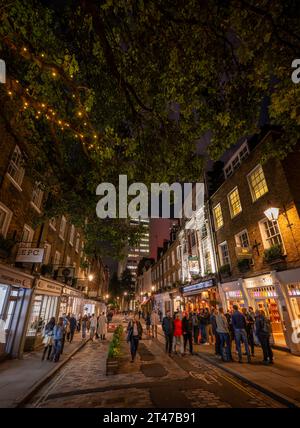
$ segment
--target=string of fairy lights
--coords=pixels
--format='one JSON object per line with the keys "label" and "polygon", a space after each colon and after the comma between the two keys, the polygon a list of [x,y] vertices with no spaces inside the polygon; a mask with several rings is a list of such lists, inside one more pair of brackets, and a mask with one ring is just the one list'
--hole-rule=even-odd
{"label": "string of fairy lights", "polygon": [[[34,116],[36,120],[43,118],[48,121],[57,126],[61,132],[67,131],[72,132],[76,139],[80,139],[85,148],[91,150],[95,150],[99,149],[99,137],[92,127],[90,123],[86,112],[81,105],[77,109],[76,116],[78,119],[82,119],[82,126],[90,131],[80,130],[73,126],[66,120],[60,117],[53,107],[42,101],[36,100],[36,98],[31,96],[29,92],[29,88],[24,89],[19,80],[13,80],[11,86],[7,92],[8,96],[12,98],[20,92],[22,101],[23,102],[22,111],[25,111],[30,108],[34,111]],[[53,79],[57,78],[59,74],[56,67],[49,70],[50,74]],[[28,48],[24,46],[21,51],[23,55],[29,53]],[[75,101],[79,99],[73,92],[72,97]],[[41,53],[41,58],[45,58],[45,54]],[[69,77],[73,78],[73,74]],[[13,89],[14,86],[16,90]]]}

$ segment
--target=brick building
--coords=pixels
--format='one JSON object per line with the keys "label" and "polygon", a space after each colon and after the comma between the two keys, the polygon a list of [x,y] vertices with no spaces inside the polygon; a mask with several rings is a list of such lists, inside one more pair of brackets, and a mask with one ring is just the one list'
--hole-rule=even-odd
{"label": "brick building", "polygon": [[216,255],[218,260],[220,276],[219,290],[222,297],[223,305],[229,308],[235,303],[241,306],[252,306],[256,309],[264,309],[271,320],[274,344],[283,347],[287,347],[296,353],[300,352],[299,344],[294,341],[293,323],[299,318],[300,312],[300,190],[300,155],[299,148],[282,160],[272,158],[263,164],[262,155],[264,146],[280,137],[279,133],[273,130],[268,130],[244,142],[235,152],[224,166],[224,181],[210,197],[210,206],[213,219],[215,237]]}

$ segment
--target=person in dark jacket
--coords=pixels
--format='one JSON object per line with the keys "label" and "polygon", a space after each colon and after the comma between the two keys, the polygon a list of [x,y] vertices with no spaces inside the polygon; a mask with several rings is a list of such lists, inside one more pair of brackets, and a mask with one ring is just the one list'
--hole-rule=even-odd
{"label": "person in dark jacket", "polygon": [[75,316],[72,314],[69,320],[70,325],[69,326],[69,332],[67,334],[67,340],[70,342],[68,343],[72,343],[72,342],[74,335],[76,329],[77,323]]}
{"label": "person in dark jacket", "polygon": [[135,313],[133,320],[130,320],[130,321],[127,328],[127,342],[130,343],[131,359],[132,357],[131,362],[133,363],[135,359],[138,348],[139,342],[140,339],[141,341],[143,331],[142,326],[139,320],[139,315]]}
{"label": "person in dark jacket", "polygon": [[273,364],[273,353],[271,348],[270,343],[271,328],[269,320],[266,318],[265,313],[262,309],[261,311],[257,311],[256,316],[255,324],[256,330],[256,334],[261,345],[263,352],[263,363],[266,364]]}
{"label": "person in dark jacket", "polygon": [[215,337],[215,355],[221,355],[220,336],[217,330],[217,325],[216,318],[217,312],[216,308],[212,308],[210,318],[211,323],[212,327],[212,331]]}
{"label": "person in dark jacket", "polygon": [[206,344],[206,320],[204,314],[204,309],[201,309],[199,315],[199,322],[201,338],[200,343],[204,344],[205,342]]}
{"label": "person in dark jacket", "polygon": [[193,330],[194,344],[198,344],[199,330],[199,318],[197,313],[195,311],[192,316],[193,328]]}
{"label": "person in dark jacket", "polygon": [[55,362],[58,362],[62,351],[64,335],[65,335],[64,318],[60,317],[57,324],[54,326],[53,333],[53,341],[54,343],[51,357],[49,358]]}
{"label": "person in dark jacket", "polygon": [[189,351],[192,356],[193,354],[193,342],[192,338],[193,330],[193,325],[192,318],[189,313],[186,313],[186,314],[182,320],[182,329],[184,340],[184,353],[186,353],[186,350],[187,342],[189,342]]}
{"label": "person in dark jacket", "polygon": [[47,359],[48,360],[50,360],[51,350],[52,352],[53,340],[53,332],[55,325],[55,319],[53,316],[47,324],[46,324],[44,332],[44,336],[43,340],[44,348],[42,358],[42,360],[44,360],[47,352],[48,350]]}
{"label": "person in dark jacket", "polygon": [[238,310],[238,306],[234,304],[233,309],[234,311],[232,315],[232,323],[234,331],[235,336],[235,340],[239,358],[239,363],[242,363],[242,354],[241,343],[243,342],[245,346],[246,353],[248,362],[249,364],[251,362],[251,358],[250,353],[247,336],[246,329],[246,319],[244,315]]}
{"label": "person in dark jacket", "polygon": [[251,350],[251,355],[254,356],[254,337],[253,332],[254,334],[254,329],[255,317],[251,314],[253,314],[253,310],[252,307],[249,307],[249,312],[246,308],[242,308],[242,311],[245,316],[246,320],[246,330],[248,342],[249,345]]}
{"label": "person in dark jacket", "polygon": [[162,328],[164,332],[165,336],[165,341],[166,341],[165,345],[165,349],[171,356],[173,339],[174,329],[174,321],[172,317],[171,316],[170,311],[166,311],[166,315],[163,319],[162,324]]}

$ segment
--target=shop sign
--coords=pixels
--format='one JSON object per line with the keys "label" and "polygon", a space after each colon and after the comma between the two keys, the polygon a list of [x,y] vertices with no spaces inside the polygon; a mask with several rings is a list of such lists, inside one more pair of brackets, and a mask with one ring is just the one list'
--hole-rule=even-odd
{"label": "shop sign", "polygon": [[62,287],[56,284],[46,281],[42,280],[39,280],[37,286],[37,290],[47,291],[53,293],[57,294],[61,294]]}
{"label": "shop sign", "polygon": [[23,288],[31,288],[31,284],[32,282],[31,280],[27,278],[23,278],[21,275],[18,277],[15,276],[15,274],[9,274],[11,273],[6,274],[4,273],[0,273],[0,283],[2,282],[5,284],[22,287]]}
{"label": "shop sign", "polygon": [[63,290],[63,294],[70,296],[72,296],[81,297],[81,293],[75,290],[72,290],[68,288],[64,287]]}
{"label": "shop sign", "polygon": [[251,247],[245,247],[237,246],[235,247],[236,257],[239,259],[252,259],[253,256],[252,249]]}
{"label": "shop sign", "polygon": [[247,278],[245,279],[245,283],[247,288],[251,288],[265,286],[269,286],[273,285],[273,281],[271,275],[263,275],[265,276],[260,276],[253,278]]}
{"label": "shop sign", "polygon": [[24,247],[20,247],[17,254],[16,258],[16,262],[35,263],[40,263],[43,261],[44,253],[44,248],[36,248]]}
{"label": "shop sign", "polygon": [[191,275],[195,274],[199,274],[199,264],[198,259],[196,256],[196,260],[190,260],[189,258],[188,263],[188,265],[189,271]]}
{"label": "shop sign", "polygon": [[183,293],[189,293],[208,288],[215,286],[215,283],[213,279],[212,279],[198,283],[186,286],[183,287]]}

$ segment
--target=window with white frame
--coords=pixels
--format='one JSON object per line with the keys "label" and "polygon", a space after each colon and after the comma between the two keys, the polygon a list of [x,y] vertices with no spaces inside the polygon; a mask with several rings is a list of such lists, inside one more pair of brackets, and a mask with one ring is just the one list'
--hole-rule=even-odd
{"label": "window with white frame", "polygon": [[30,247],[33,240],[34,232],[34,231],[31,227],[26,224],[25,224],[23,228],[22,241],[22,246],[26,246]]}
{"label": "window with white frame", "polygon": [[39,183],[35,183],[32,194],[31,202],[34,206],[36,208],[39,210],[40,210],[42,203],[43,195],[43,191],[39,188],[40,184]]}
{"label": "window with white frame", "polygon": [[70,230],[69,244],[72,246],[74,245],[75,228],[75,227],[72,223]]}
{"label": "window with white frame", "polygon": [[260,230],[262,235],[263,241],[264,246],[266,249],[271,247],[274,245],[282,245],[283,247],[283,242],[278,223],[277,221],[271,221],[267,219],[263,219],[259,224]]}
{"label": "window with white frame", "polygon": [[239,247],[241,247],[245,248],[250,246],[250,243],[248,233],[246,229],[237,234],[235,236],[236,245]]}
{"label": "window with white frame", "polygon": [[236,186],[228,195],[228,201],[230,210],[231,218],[232,218],[239,214],[242,210],[242,208],[239,195],[238,189]]}
{"label": "window with white frame", "polygon": [[43,262],[44,264],[48,264],[50,260],[51,252],[51,244],[47,243],[45,243],[44,246],[44,253]]}
{"label": "window with white frame", "polygon": [[226,241],[225,241],[219,245],[219,249],[221,264],[224,265],[230,264],[230,259],[228,245]]}
{"label": "window with white frame", "polygon": [[220,202],[213,208],[213,214],[214,218],[215,228],[216,230],[220,229],[223,225],[224,224],[223,219],[222,211]]}
{"label": "window with white frame", "polygon": [[64,239],[66,227],[66,222],[67,224],[66,218],[63,216],[62,215],[60,226],[59,233],[59,237],[62,239]]}
{"label": "window with white frame", "polygon": [[171,254],[172,260],[172,266],[176,265],[175,264],[175,253],[173,250]]}
{"label": "window with white frame", "polygon": [[71,260],[70,256],[67,256],[66,261],[66,266],[69,267],[71,266]]}
{"label": "window with white frame", "polygon": [[3,204],[0,201],[0,236],[1,234],[4,238],[6,237],[10,222],[11,222],[12,215],[12,211]]}
{"label": "window with white frame", "polygon": [[202,248],[204,260],[205,270],[207,273],[212,271],[211,258],[211,256],[208,242],[208,238],[204,238],[206,239],[202,240]]}
{"label": "window with white frame", "polygon": [[25,171],[23,167],[23,157],[20,148],[16,146],[12,155],[8,168],[7,174],[14,184],[18,184],[17,185],[19,189],[21,187],[24,176]]}
{"label": "window with white frame", "polygon": [[249,150],[247,142],[245,142],[240,148],[238,152],[228,161],[224,168],[224,172],[225,178],[227,178],[232,175],[235,170],[240,166],[242,161],[248,156],[249,152]]}
{"label": "window with white frame", "polygon": [[77,254],[79,251],[80,240],[80,236],[81,235],[77,234],[75,245],[75,250]]}
{"label": "window with white frame", "polygon": [[49,220],[49,226],[54,230],[56,230],[56,226],[57,220],[54,216],[53,218]]}
{"label": "window with white frame", "polygon": [[192,231],[191,234],[191,247],[194,247],[196,244],[196,235],[194,231]]}
{"label": "window with white frame", "polygon": [[54,264],[56,268],[60,265],[60,263],[61,253],[59,251],[55,251],[54,260]]}
{"label": "window with white frame", "polygon": [[263,169],[261,165],[257,165],[248,175],[247,177],[253,202],[255,201],[268,192],[268,189],[264,174]]}

